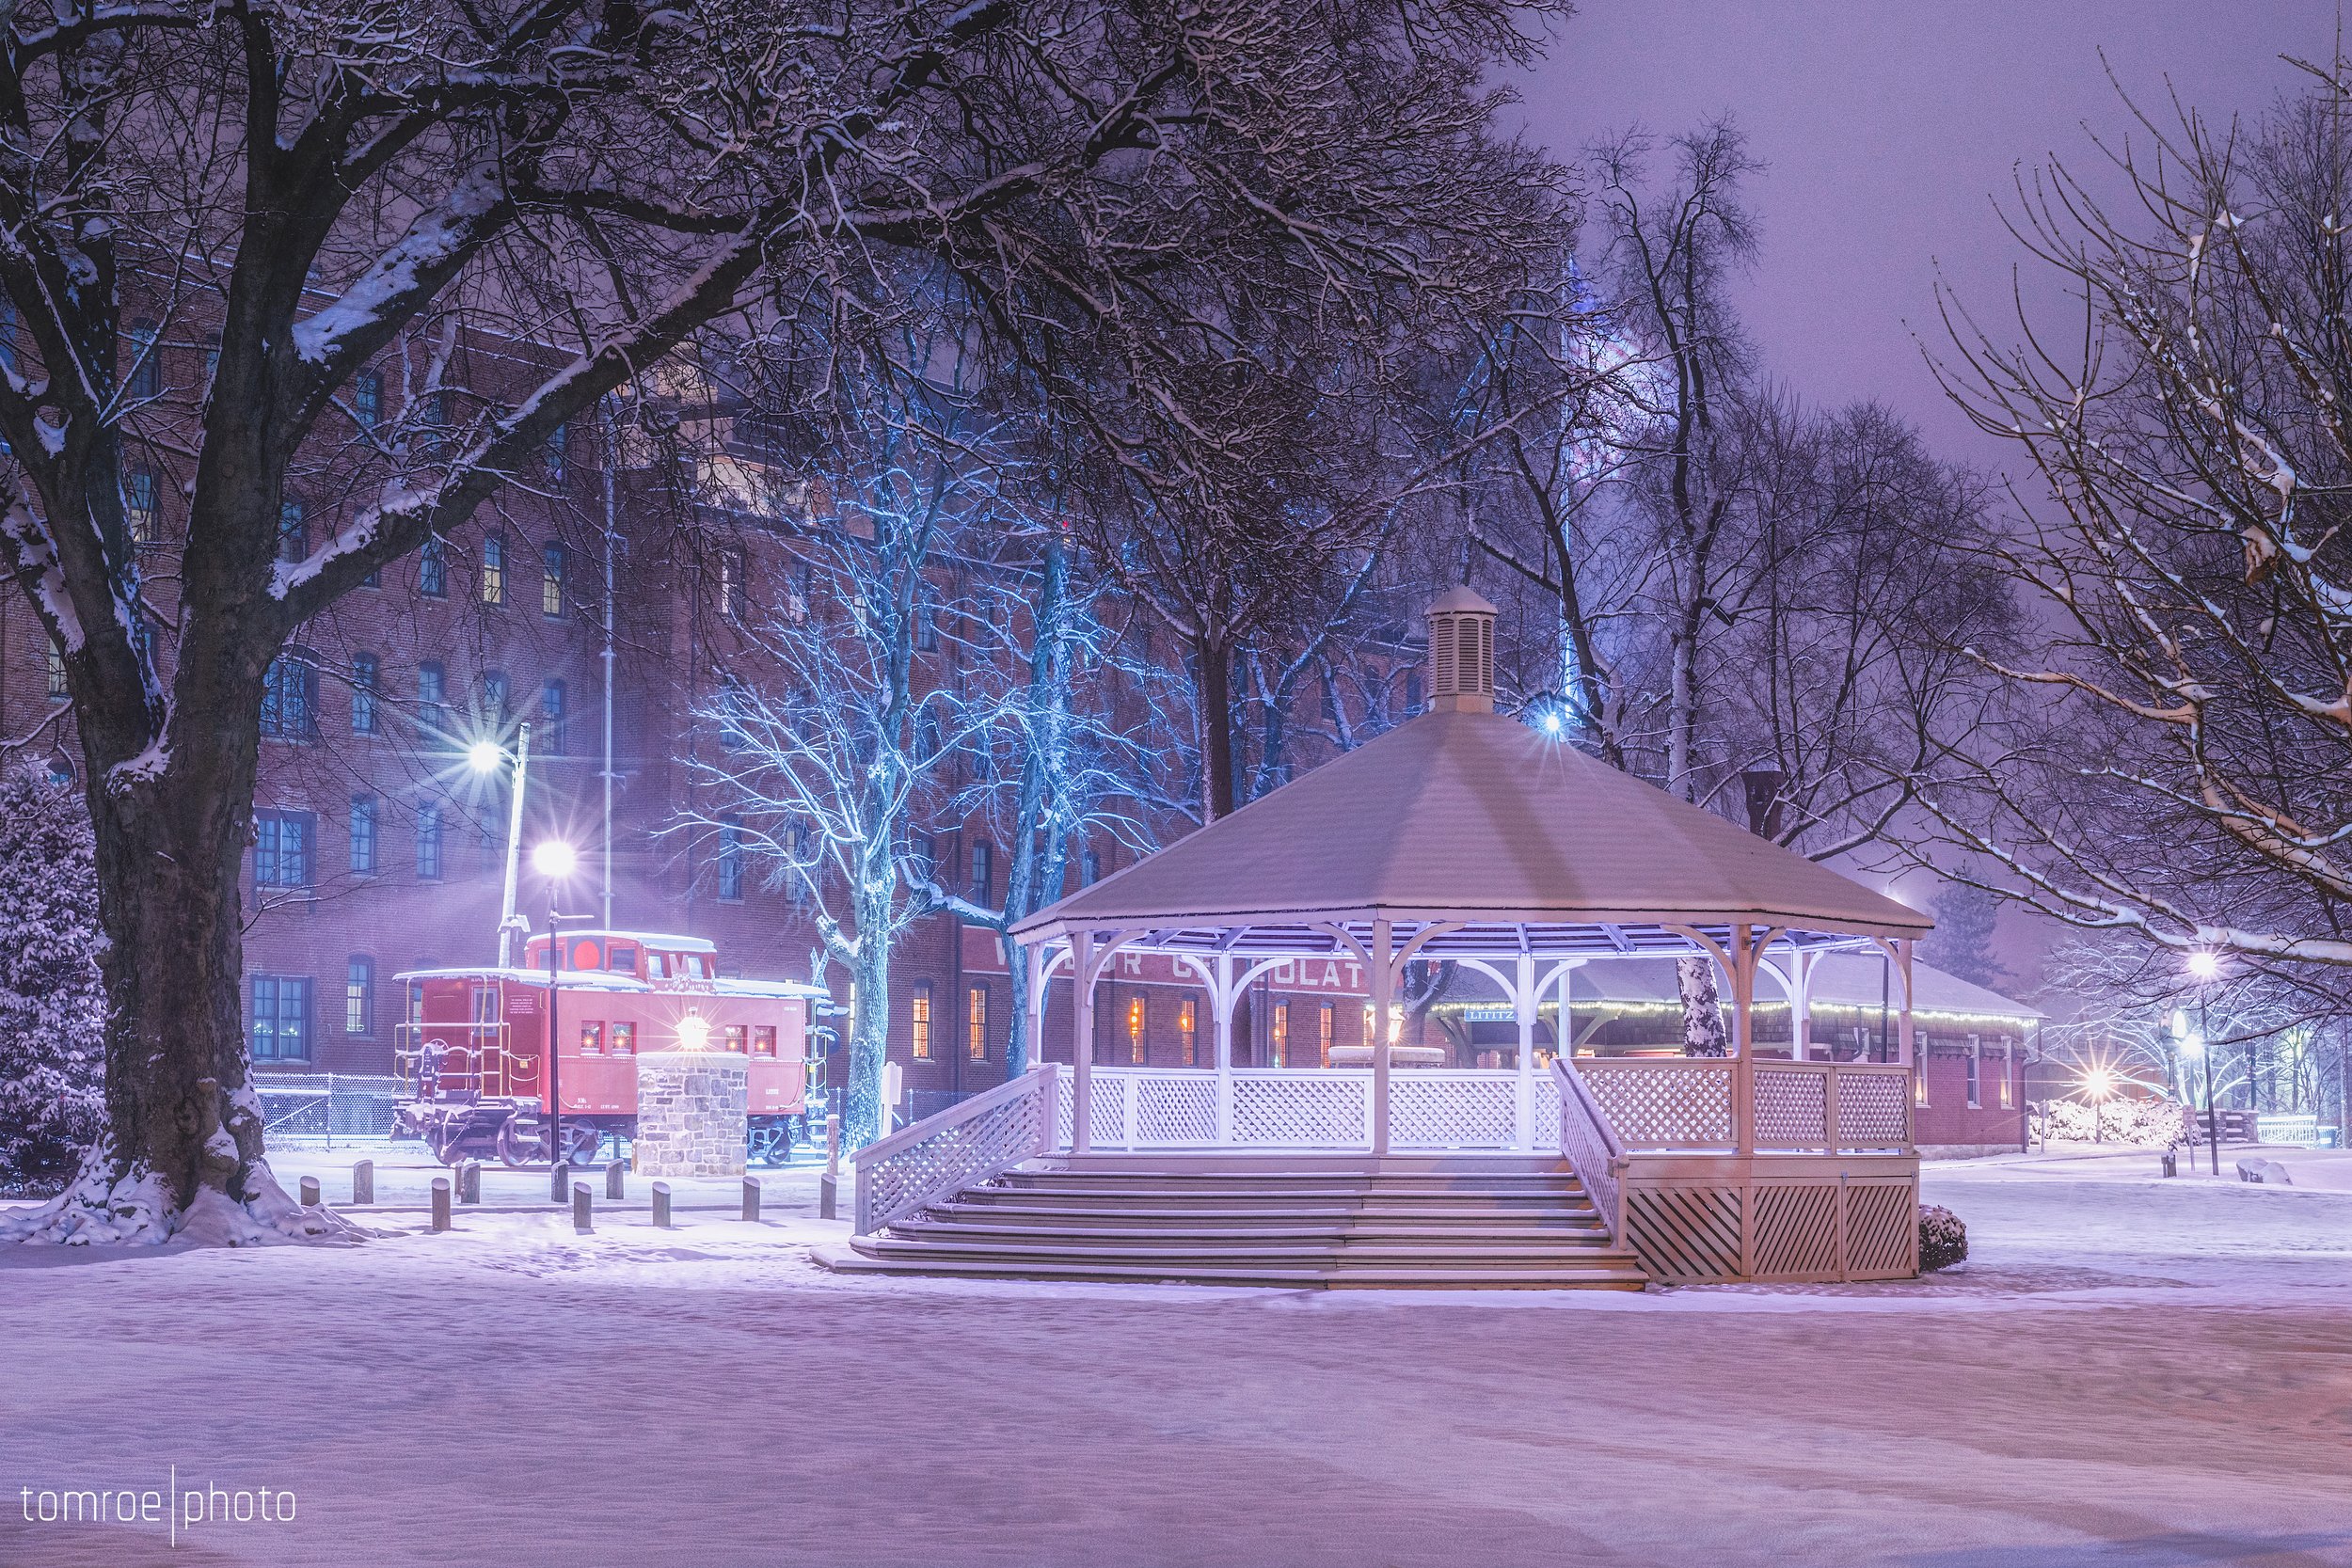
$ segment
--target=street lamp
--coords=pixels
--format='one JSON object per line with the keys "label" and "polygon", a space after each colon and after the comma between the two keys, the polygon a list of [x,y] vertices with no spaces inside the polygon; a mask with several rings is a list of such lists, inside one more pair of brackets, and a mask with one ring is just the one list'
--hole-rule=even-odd
{"label": "street lamp", "polygon": [[2094,1142],[2103,1142],[2103,1112],[2105,1101],[2114,1093],[2114,1073],[2106,1066],[2093,1066],[2085,1072],[2083,1080],[2084,1092],[2090,1096],[2094,1108]]}
{"label": "street lamp", "polygon": [[2176,1009],[2174,1028],[2185,1053],[2204,1057],[2205,1107],[2212,1174],[2218,1177],[2218,1132],[2211,1052],[2207,1048],[2207,1022],[2208,986],[2221,974],[2219,956],[2209,950],[2199,950],[2190,954],[2185,964],[2190,975],[2198,984],[2199,1017],[2195,1036],[2187,1035],[2185,1010]]}
{"label": "street lamp", "polygon": [[[529,924],[518,916],[516,906],[518,856],[528,755],[529,723],[519,725],[515,749],[511,754],[512,768],[509,834],[504,865],[501,915],[499,929],[499,968],[505,969],[511,961],[513,937],[517,930],[527,931]],[[486,777],[498,772],[511,755],[493,740],[482,739],[470,744],[465,753],[468,766],[474,773]]]}
{"label": "street lamp", "polygon": [[[563,945],[562,927],[565,922],[581,923],[594,917],[563,915],[558,909],[560,889],[577,868],[577,855],[570,844],[551,838],[534,847],[532,857],[532,870],[547,879],[548,896],[548,1146],[551,1164],[561,1164],[564,1159],[560,1092],[559,971]],[[512,898],[513,860],[509,860],[509,902]]]}

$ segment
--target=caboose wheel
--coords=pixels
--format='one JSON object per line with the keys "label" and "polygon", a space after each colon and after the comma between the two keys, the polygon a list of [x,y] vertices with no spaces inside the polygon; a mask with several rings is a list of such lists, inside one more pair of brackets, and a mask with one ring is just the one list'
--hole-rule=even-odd
{"label": "caboose wheel", "polygon": [[501,1163],[509,1168],[516,1168],[543,1160],[547,1157],[548,1140],[545,1128],[535,1126],[527,1132],[522,1129],[523,1114],[515,1112],[500,1124],[494,1146]]}
{"label": "caboose wheel", "polygon": [[595,1164],[603,1141],[603,1130],[591,1126],[586,1127],[574,1126],[566,1128],[565,1136],[569,1163],[578,1167]]}

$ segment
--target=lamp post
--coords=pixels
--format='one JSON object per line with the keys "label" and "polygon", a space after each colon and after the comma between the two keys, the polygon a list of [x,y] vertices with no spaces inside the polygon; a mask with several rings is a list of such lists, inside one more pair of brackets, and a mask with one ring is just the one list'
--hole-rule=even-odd
{"label": "lamp post", "polygon": [[490,776],[511,758],[512,766],[509,833],[504,863],[501,914],[499,928],[499,967],[504,970],[511,962],[513,937],[517,929],[528,931],[528,923],[518,916],[516,906],[518,860],[530,730],[528,722],[519,724],[515,748],[511,753],[492,740],[476,740],[466,752],[468,765],[476,774]]}
{"label": "lamp post", "polygon": [[2084,1079],[2084,1090],[2090,1097],[2094,1109],[2094,1143],[2103,1142],[2103,1114],[2105,1101],[2113,1092],[2113,1075],[2106,1067],[2092,1067],[2086,1073]]}
{"label": "lamp post", "polygon": [[563,942],[562,928],[564,922],[580,923],[593,917],[562,915],[557,901],[563,882],[572,875],[578,859],[571,846],[560,840],[547,840],[535,847],[532,856],[533,869],[548,880],[548,1031],[547,1073],[548,1102],[548,1145],[551,1164],[562,1163],[564,1157],[560,1093],[559,974]]}
{"label": "lamp post", "polygon": [[2207,1023],[2208,986],[2220,973],[2220,961],[2214,952],[2201,950],[2189,955],[2187,967],[2192,977],[2198,981],[2199,1018],[2193,1049],[2203,1057],[2209,1149],[2213,1175],[2218,1177],[2218,1132],[2211,1053],[2208,1045]]}

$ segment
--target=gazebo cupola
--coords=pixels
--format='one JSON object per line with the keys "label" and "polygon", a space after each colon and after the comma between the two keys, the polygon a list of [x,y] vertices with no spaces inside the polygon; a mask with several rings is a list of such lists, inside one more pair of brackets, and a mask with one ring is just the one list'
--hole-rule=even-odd
{"label": "gazebo cupola", "polygon": [[1454,587],[1435,597],[1429,610],[1430,710],[1491,713],[1495,710],[1494,660],[1494,626],[1498,611],[1495,606],[1467,586]]}

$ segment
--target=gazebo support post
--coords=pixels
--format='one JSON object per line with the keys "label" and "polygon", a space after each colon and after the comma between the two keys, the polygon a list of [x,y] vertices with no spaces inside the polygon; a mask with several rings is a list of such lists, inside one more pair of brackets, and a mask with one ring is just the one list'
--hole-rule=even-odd
{"label": "gazebo support post", "polygon": [[1913,1000],[1913,954],[1915,943],[1910,939],[1896,939],[1893,944],[1896,965],[1900,978],[1902,997],[1899,1020],[1899,1060],[1907,1067],[1915,1065],[1915,1028]]}
{"label": "gazebo support post", "polygon": [[1025,1070],[1039,1071],[1043,1062],[1044,1020],[1046,1013],[1045,942],[1027,943],[1024,948],[1026,980],[1025,993],[1029,1008],[1024,1022],[1024,1038]]}
{"label": "gazebo support post", "polygon": [[1219,1145],[1230,1145],[1233,1139],[1232,1015],[1238,1001],[1233,981],[1233,958],[1230,952],[1217,955],[1212,1001],[1216,1010],[1216,1136]]}
{"label": "gazebo support post", "polygon": [[1737,1151],[1743,1156],[1753,1154],[1755,1132],[1753,1002],[1757,958],[1750,926],[1745,922],[1735,922],[1729,928],[1732,959],[1734,1069],[1733,1083],[1734,1132]]}
{"label": "gazebo support post", "polygon": [[1392,990],[1392,932],[1391,923],[1383,917],[1373,922],[1369,969],[1373,1031],[1372,1051],[1373,1072],[1371,1123],[1372,1152],[1375,1158],[1384,1158],[1390,1153],[1391,1065],[1389,1013]]}
{"label": "gazebo support post", "polygon": [[1534,1150],[1534,1079],[1533,1058],[1538,1000],[1534,956],[1523,951],[1517,959],[1514,997],[1518,1037],[1516,1097],[1516,1146],[1522,1153]]}
{"label": "gazebo support post", "polygon": [[1082,1154],[1090,1149],[1091,1081],[1090,1076],[1094,984],[1096,976],[1093,935],[1082,930],[1073,936],[1072,963],[1073,996],[1072,1056],[1073,1066],[1072,1093],[1072,1153]]}

